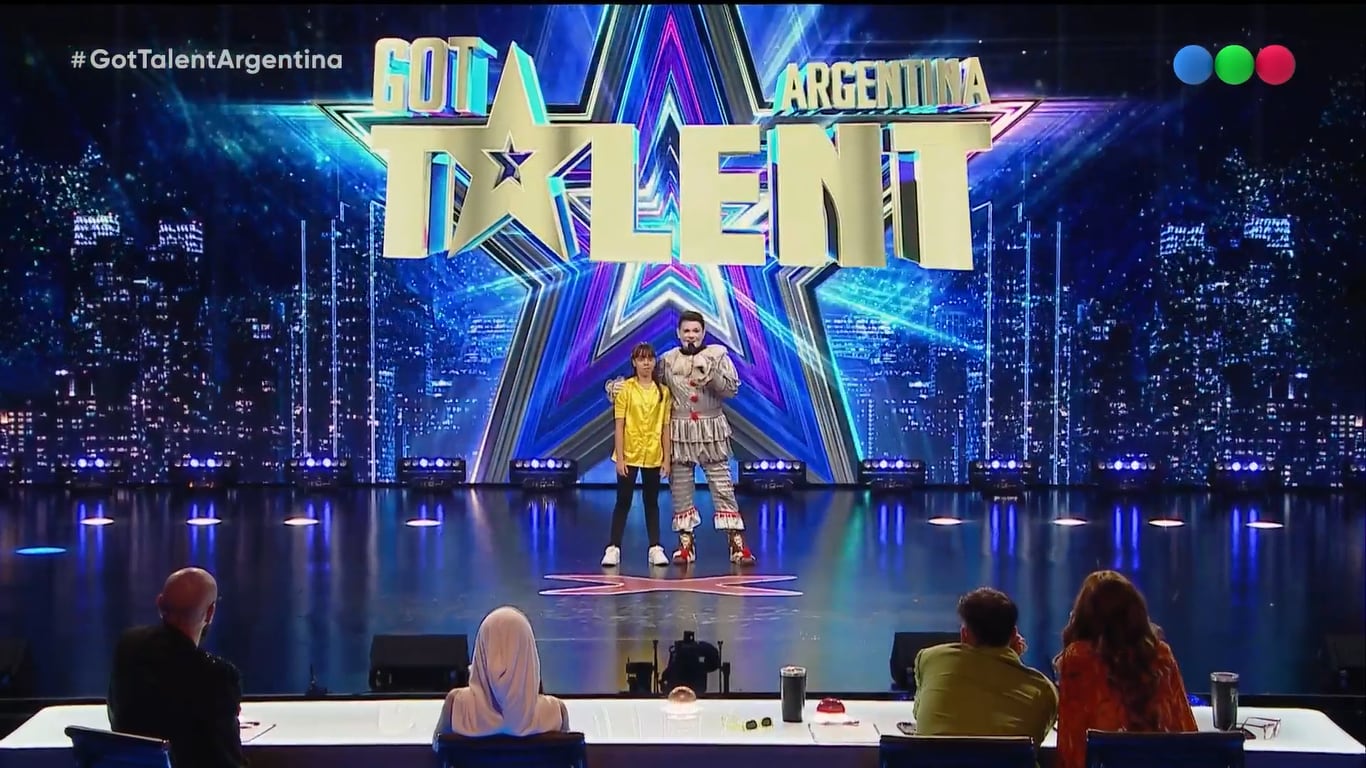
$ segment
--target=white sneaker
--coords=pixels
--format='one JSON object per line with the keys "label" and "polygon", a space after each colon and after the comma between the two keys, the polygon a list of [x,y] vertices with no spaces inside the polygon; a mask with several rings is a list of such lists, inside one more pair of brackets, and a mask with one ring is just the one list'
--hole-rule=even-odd
{"label": "white sneaker", "polygon": [[605,550],[601,563],[602,567],[615,567],[619,565],[620,559],[620,549],[616,546],[608,546]]}
{"label": "white sneaker", "polygon": [[650,565],[660,567],[669,565],[670,561],[664,550],[661,546],[656,545],[651,547],[648,551],[648,558]]}

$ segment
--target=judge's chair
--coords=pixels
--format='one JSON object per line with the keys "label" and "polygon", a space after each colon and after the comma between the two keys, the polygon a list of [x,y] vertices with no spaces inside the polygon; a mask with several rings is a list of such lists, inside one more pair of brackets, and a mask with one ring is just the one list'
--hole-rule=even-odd
{"label": "judge's chair", "polygon": [[1111,732],[1087,730],[1086,768],[1243,768],[1245,734],[1241,731],[1229,731],[1174,733]]}
{"label": "judge's chair", "polygon": [[168,742],[151,738],[69,725],[64,732],[71,741],[77,768],[172,768]]}
{"label": "judge's chair", "polygon": [[1037,759],[1032,739],[1023,737],[894,736],[885,734],[880,739],[879,768],[1035,768]]}
{"label": "judge's chair", "polygon": [[586,743],[582,732],[557,732],[524,737],[497,736],[473,738],[447,734],[439,736],[434,745],[439,758],[438,765],[444,768],[587,768]]}

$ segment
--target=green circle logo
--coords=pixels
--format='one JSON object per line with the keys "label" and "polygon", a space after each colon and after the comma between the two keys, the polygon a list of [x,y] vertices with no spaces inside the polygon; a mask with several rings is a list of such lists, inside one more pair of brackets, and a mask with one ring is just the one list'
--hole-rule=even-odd
{"label": "green circle logo", "polygon": [[1214,72],[1222,82],[1231,85],[1240,85],[1248,81],[1254,73],[1254,58],[1252,54],[1246,47],[1239,45],[1232,45],[1220,49],[1214,59]]}

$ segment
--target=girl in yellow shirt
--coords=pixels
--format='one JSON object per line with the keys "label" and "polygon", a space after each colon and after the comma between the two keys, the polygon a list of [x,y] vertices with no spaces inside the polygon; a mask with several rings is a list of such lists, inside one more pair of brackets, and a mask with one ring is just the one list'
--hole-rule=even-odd
{"label": "girl in yellow shirt", "polygon": [[623,383],[613,400],[615,430],[613,460],[616,468],[617,490],[610,540],[602,560],[603,567],[616,567],[620,561],[620,549],[637,475],[641,476],[643,487],[643,503],[650,545],[647,555],[650,566],[667,566],[670,562],[660,542],[659,498],[662,475],[668,476],[671,446],[668,426],[672,399],[655,377],[656,353],[649,343],[640,343],[632,350],[631,360],[635,375]]}

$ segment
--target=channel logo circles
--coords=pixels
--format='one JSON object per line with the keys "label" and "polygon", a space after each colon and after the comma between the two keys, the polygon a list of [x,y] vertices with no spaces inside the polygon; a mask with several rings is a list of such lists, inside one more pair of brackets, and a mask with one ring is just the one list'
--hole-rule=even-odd
{"label": "channel logo circles", "polygon": [[1221,48],[1214,56],[1204,46],[1188,45],[1178,51],[1173,61],[1173,68],[1178,79],[1189,85],[1199,85],[1205,83],[1213,73],[1223,82],[1230,85],[1241,85],[1251,79],[1254,73],[1266,84],[1274,86],[1283,84],[1291,79],[1295,70],[1295,60],[1293,54],[1284,46],[1272,45],[1262,48],[1255,57],[1245,46],[1232,45]]}

